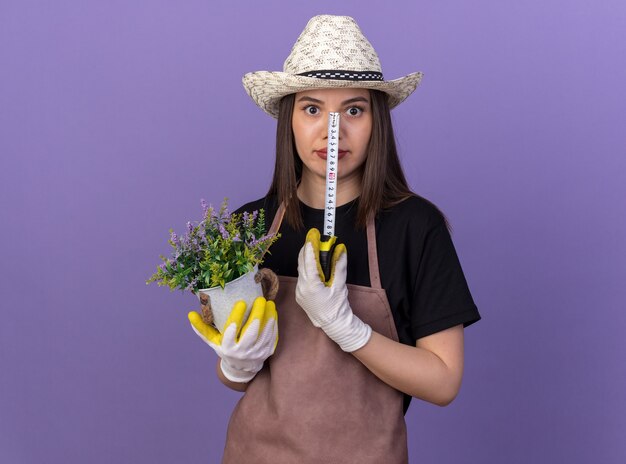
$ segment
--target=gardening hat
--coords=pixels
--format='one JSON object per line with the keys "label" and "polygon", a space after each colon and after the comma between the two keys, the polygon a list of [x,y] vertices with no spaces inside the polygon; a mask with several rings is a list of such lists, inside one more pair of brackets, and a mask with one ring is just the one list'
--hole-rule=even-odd
{"label": "gardening hat", "polygon": [[413,92],[419,83],[423,74],[419,71],[394,80],[384,80],[378,55],[353,18],[346,16],[321,15],[311,18],[295,43],[283,66],[283,72],[260,71],[248,73],[243,76],[243,85],[249,95],[259,107],[274,118],[278,117],[280,99],[286,95],[310,89],[343,88],[362,88],[379,90],[387,94],[390,108],[397,106]]}

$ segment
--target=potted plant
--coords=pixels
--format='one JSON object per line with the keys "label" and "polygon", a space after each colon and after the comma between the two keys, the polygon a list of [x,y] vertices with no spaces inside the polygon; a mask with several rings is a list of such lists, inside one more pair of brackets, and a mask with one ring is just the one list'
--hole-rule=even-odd
{"label": "potted plant", "polygon": [[246,300],[249,312],[255,298],[262,295],[271,300],[275,297],[278,285],[278,280],[274,273],[267,269],[258,270],[258,266],[271,245],[278,239],[279,234],[265,234],[265,212],[261,209],[252,213],[229,213],[226,198],[218,211],[201,199],[203,218],[198,223],[187,222],[185,234],[181,237],[171,229],[169,243],[173,249],[170,257],[160,256],[162,262],[146,283],[156,282],[160,286],[168,286],[172,291],[176,289],[191,291],[199,297],[202,307],[202,316],[205,323],[212,324],[221,332],[235,301]]}

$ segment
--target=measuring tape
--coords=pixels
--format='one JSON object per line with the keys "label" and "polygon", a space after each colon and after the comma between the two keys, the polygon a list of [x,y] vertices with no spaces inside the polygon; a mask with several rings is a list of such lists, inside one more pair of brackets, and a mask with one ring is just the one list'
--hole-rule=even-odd
{"label": "measuring tape", "polygon": [[326,176],[325,213],[323,235],[330,237],[334,236],[335,228],[336,194],[338,158],[339,146],[339,125],[340,117],[339,113],[329,112],[327,147]]}
{"label": "measuring tape", "polygon": [[335,224],[337,189],[337,178],[339,143],[339,127],[340,117],[339,113],[329,112],[327,146],[326,173],[325,212],[324,213],[324,225],[320,245],[320,264],[324,273],[325,281],[328,282],[330,278],[331,269],[331,256],[336,242],[335,231]]}

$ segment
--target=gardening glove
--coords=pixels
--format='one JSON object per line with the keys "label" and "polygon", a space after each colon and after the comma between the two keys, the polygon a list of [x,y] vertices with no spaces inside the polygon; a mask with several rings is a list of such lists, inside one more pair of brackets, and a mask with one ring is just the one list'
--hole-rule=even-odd
{"label": "gardening glove", "polygon": [[231,381],[244,383],[250,381],[263,366],[264,361],[274,353],[278,339],[277,311],[273,301],[268,301],[262,297],[258,297],[254,302],[249,316],[244,325],[243,319],[247,308],[245,301],[239,301],[234,305],[221,333],[211,326],[204,323],[200,315],[196,311],[189,312],[188,317],[193,329],[199,337],[213,349],[221,359],[220,366],[225,377]]}
{"label": "gardening glove", "polygon": [[[317,270],[321,280],[326,286],[331,287],[334,276],[334,270],[338,259],[341,254],[347,252],[344,244],[336,244],[336,236],[331,237],[329,241],[322,244],[319,229],[313,228],[309,230],[305,239],[305,243],[310,242],[313,247]],[[320,253],[323,249],[328,253],[333,253],[330,257],[329,273],[330,277],[326,280],[326,274],[321,262]]]}
{"label": "gardening glove", "polygon": [[346,282],[347,270],[347,254],[344,244],[336,245],[332,258],[331,277],[328,283],[324,284],[319,262],[316,255],[316,249],[319,250],[319,231],[315,235],[310,230],[304,245],[299,254],[298,261],[298,279],[296,289],[296,301],[306,312],[313,325],[320,328],[346,352],[353,352],[364,346],[369,340],[371,336],[371,327],[355,316],[349,304]]}

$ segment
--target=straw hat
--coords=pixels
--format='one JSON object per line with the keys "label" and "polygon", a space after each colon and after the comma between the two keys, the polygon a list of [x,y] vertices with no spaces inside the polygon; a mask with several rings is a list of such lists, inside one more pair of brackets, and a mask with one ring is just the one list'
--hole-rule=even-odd
{"label": "straw hat", "polygon": [[294,45],[283,66],[283,72],[260,71],[248,73],[243,76],[243,84],[247,92],[257,105],[274,118],[278,117],[280,99],[286,95],[310,89],[329,88],[362,88],[379,90],[387,94],[390,108],[397,106],[413,92],[422,78],[422,72],[413,73],[398,79],[385,81],[378,56],[370,43],[363,34],[353,18],[346,16],[318,15],[310,20]]}

